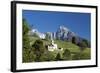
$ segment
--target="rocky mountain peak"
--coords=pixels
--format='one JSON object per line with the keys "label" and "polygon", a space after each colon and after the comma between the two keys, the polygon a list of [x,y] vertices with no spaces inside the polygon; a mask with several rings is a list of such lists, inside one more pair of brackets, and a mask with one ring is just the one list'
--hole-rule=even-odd
{"label": "rocky mountain peak", "polygon": [[57,32],[68,32],[70,30],[68,28],[62,25],[58,27],[60,28],[57,29]]}
{"label": "rocky mountain peak", "polygon": [[50,39],[56,39],[63,40],[72,41],[73,36],[74,37],[77,38],[76,42],[80,42],[81,37],[80,39],[78,35],[77,37],[77,34],[71,31],[69,31],[71,30],[66,27],[62,25],[58,27],[60,28],[57,29],[57,31],[53,32],[48,32],[48,31],[44,33],[42,33],[39,31],[37,30],[39,29],[35,29],[35,28],[30,31],[30,34],[33,35],[34,33],[38,35],[41,39],[46,39],[48,37]]}
{"label": "rocky mountain peak", "polygon": [[66,27],[61,25],[59,28],[59,30],[65,31],[69,31],[70,30]]}

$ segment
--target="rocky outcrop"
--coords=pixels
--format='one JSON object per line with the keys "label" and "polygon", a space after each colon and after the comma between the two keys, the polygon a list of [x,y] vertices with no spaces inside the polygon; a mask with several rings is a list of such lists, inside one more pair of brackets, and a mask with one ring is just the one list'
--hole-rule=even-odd
{"label": "rocky outcrop", "polygon": [[77,40],[75,40],[76,42],[76,44],[82,41],[82,38],[80,37],[76,34],[67,28],[68,27],[62,26],[58,26],[60,27],[56,30],[58,31],[52,32],[48,32],[42,33],[37,30],[38,29],[33,29],[29,32],[29,36],[30,35],[36,34],[40,37],[38,38],[45,39],[47,38],[53,40],[51,39],[56,39],[68,41],[72,41],[73,37]]}

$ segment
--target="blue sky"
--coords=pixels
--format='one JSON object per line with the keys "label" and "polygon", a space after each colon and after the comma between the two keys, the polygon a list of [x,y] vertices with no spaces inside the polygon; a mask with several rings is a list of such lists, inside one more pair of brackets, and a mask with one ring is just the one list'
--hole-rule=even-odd
{"label": "blue sky", "polygon": [[32,25],[41,32],[56,32],[60,25],[62,25],[66,27],[77,34],[81,37],[85,38],[89,40],[91,39],[91,32],[90,34],[91,30],[90,32],[91,28],[91,19],[90,21],[91,17],[91,14],[89,13],[83,13],[67,12],[63,12],[47,11],[43,11],[27,10],[23,10],[22,15],[22,17],[26,19],[29,25]]}

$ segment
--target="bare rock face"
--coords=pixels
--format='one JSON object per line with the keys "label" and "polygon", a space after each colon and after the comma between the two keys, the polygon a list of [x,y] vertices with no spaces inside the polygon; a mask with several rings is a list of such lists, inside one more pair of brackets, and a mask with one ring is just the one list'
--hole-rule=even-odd
{"label": "bare rock face", "polygon": [[[79,37],[76,33],[72,32],[71,30],[64,26],[58,26],[60,27],[56,30],[58,31],[53,32],[49,32],[49,31],[42,33],[37,30],[39,29],[31,29],[33,30],[29,31],[29,35],[34,35],[35,34],[39,36],[39,38],[44,39],[46,39],[47,38],[52,40],[53,39],[65,40],[66,42],[66,40],[71,42],[73,38],[73,36],[76,40],[75,39],[76,43],[76,44],[82,41],[83,38]],[[55,29],[56,29],[56,28],[55,27]]]}
{"label": "bare rock face", "polygon": [[69,31],[70,30],[63,26],[60,26],[57,30],[56,34],[56,38],[62,40],[63,40],[67,39],[67,35]]}
{"label": "bare rock face", "polygon": [[68,27],[60,26],[57,31],[56,34],[57,39],[63,40],[67,40],[76,35],[67,28]]}
{"label": "bare rock face", "polygon": [[36,29],[32,29],[31,32],[30,30],[28,34],[32,36],[34,36],[34,34],[38,36],[39,38],[44,39],[45,39],[46,34],[45,36],[45,34],[40,32]]}
{"label": "bare rock face", "polygon": [[71,31],[66,27],[62,26],[60,26],[57,30],[56,35],[56,39],[63,40],[72,41],[72,40],[74,36],[76,40],[76,44],[77,43],[81,42],[82,38],[78,36],[78,35]]}

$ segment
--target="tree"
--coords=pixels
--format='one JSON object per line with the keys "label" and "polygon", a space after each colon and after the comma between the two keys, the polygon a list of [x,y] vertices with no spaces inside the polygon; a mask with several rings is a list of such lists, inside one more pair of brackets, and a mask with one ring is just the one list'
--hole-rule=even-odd
{"label": "tree", "polygon": [[74,37],[72,37],[72,43],[75,44],[76,44],[76,38]]}
{"label": "tree", "polygon": [[29,49],[30,45],[30,43],[28,35],[27,36],[29,29],[30,29],[26,20],[24,18],[23,20],[23,48],[28,49]]}
{"label": "tree", "polygon": [[33,51],[29,49],[23,49],[23,62],[31,62],[35,61],[35,56],[34,51]]}
{"label": "tree", "polygon": [[46,57],[47,55],[47,60],[50,61],[51,61],[55,60],[55,56],[53,52],[48,51]]}
{"label": "tree", "polygon": [[43,41],[41,40],[36,40],[34,44],[31,46],[35,48],[34,51],[34,52],[36,56],[35,62],[36,61],[38,62],[41,61],[40,58],[44,53],[45,51],[45,47],[43,45]]}
{"label": "tree", "polygon": [[57,61],[62,60],[61,57],[60,53],[58,53],[55,59]]}
{"label": "tree", "polygon": [[88,40],[84,39],[83,38],[83,42],[87,45],[85,46],[90,47],[90,42]]}
{"label": "tree", "polygon": [[23,48],[25,49],[29,49],[30,47],[30,41],[28,36],[27,35],[23,35]]}
{"label": "tree", "polygon": [[55,56],[53,52],[47,51],[43,54],[42,55],[40,58],[41,61],[54,61],[55,60]]}
{"label": "tree", "polygon": [[81,42],[81,47],[83,51],[87,46],[85,42],[83,42],[85,41]]}
{"label": "tree", "polygon": [[69,60],[71,57],[71,52],[67,49],[66,49],[63,54],[63,59],[65,60]]}
{"label": "tree", "polygon": [[80,42],[77,44],[80,48],[82,51],[87,47],[86,43],[83,41],[81,42]]}
{"label": "tree", "polygon": [[31,50],[30,41],[28,34],[28,33],[30,29],[28,25],[29,25],[25,19],[23,19],[23,51],[22,52],[23,62],[30,62],[34,61],[35,58],[34,51]]}
{"label": "tree", "polygon": [[23,35],[27,35],[27,34],[30,29],[26,20],[24,18],[23,21]]}

